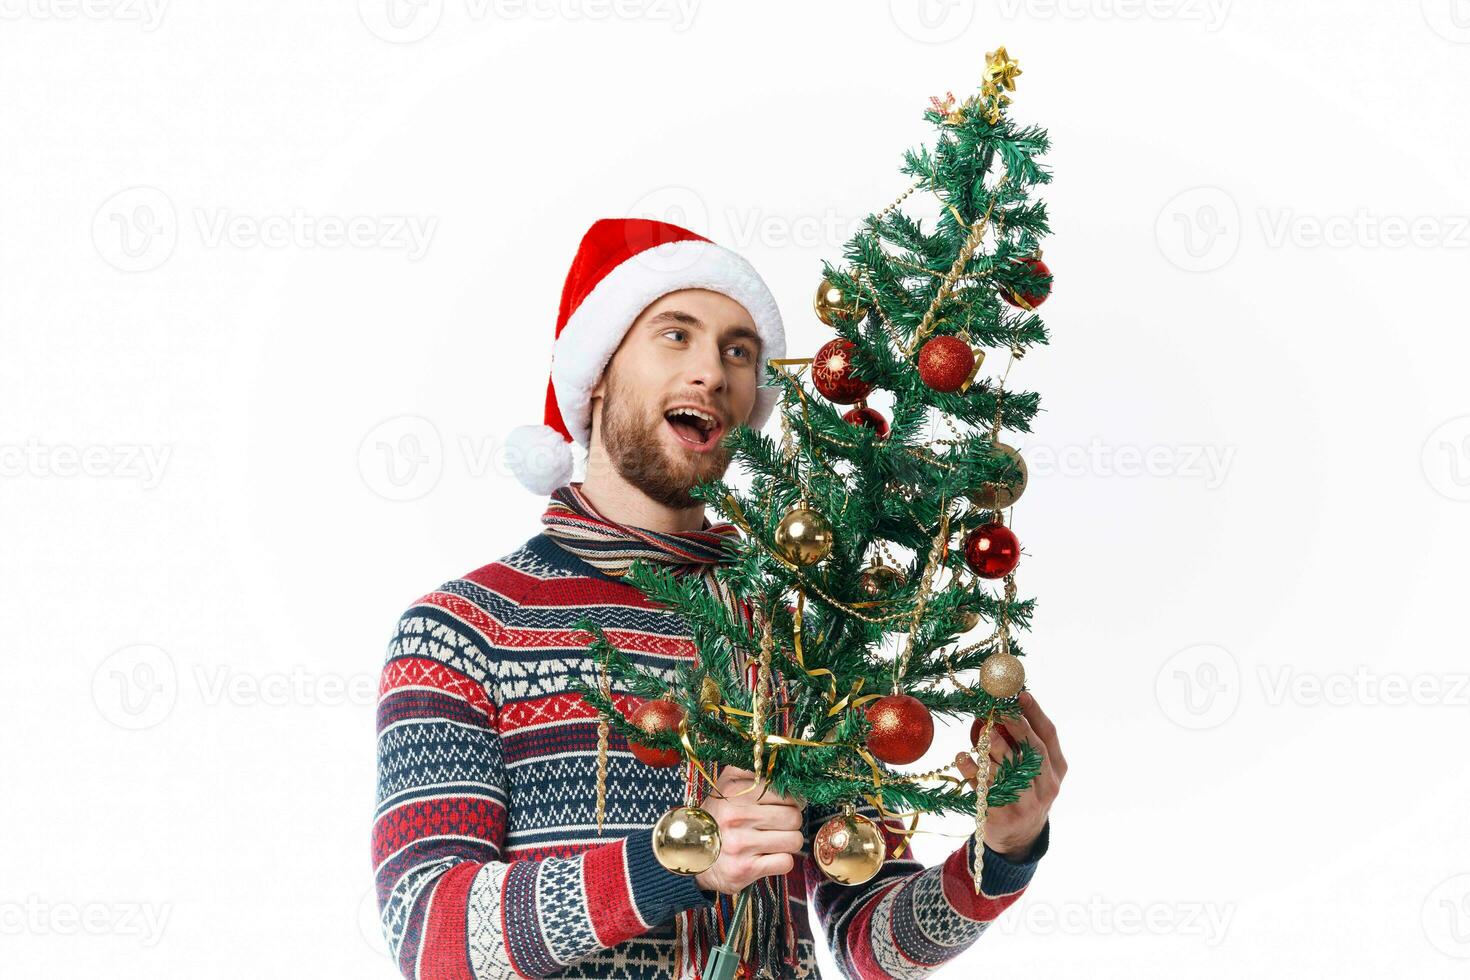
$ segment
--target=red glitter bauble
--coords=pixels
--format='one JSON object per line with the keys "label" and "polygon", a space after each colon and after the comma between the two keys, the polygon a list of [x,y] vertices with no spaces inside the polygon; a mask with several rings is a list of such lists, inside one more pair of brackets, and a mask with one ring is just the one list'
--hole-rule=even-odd
{"label": "red glitter bauble", "polygon": [[843,420],[853,425],[865,426],[874,430],[876,438],[881,439],[886,438],[889,433],[889,424],[882,414],[875,410],[866,406],[859,406],[848,411],[842,415]]}
{"label": "red glitter bauble", "polygon": [[975,366],[975,356],[972,350],[956,336],[942,335],[931,338],[921,348],[918,359],[918,370],[922,381],[931,389],[942,392],[955,392],[966,382]]}
{"label": "red glitter bauble", "polygon": [[856,348],[849,340],[839,337],[829,341],[820,348],[814,358],[811,371],[813,384],[822,395],[834,403],[851,404],[864,399],[873,389],[873,385],[853,376],[851,354]]}
{"label": "red glitter bauble", "polygon": [[909,695],[889,695],[872,702],[867,709],[866,716],[872,728],[867,740],[867,748],[876,759],[891,764],[907,764],[915,761],[924,755],[931,745],[934,732],[933,720],[927,708],[917,699]]}
{"label": "red glitter bauble", "polygon": [[[667,700],[658,699],[645,702],[632,715],[631,720],[634,725],[648,733],[656,733],[666,731],[676,731],[684,717],[684,712],[676,703]],[[629,740],[628,745],[633,755],[647,765],[659,768],[671,767],[679,764],[683,758],[681,752],[650,747]]]}
{"label": "red glitter bauble", "polygon": [[[993,746],[998,740],[1003,741],[1010,750],[1018,749],[1018,744],[1010,734],[1008,730],[999,724],[993,722],[991,726],[991,740]],[[973,748],[979,738],[984,719],[977,718],[973,721],[970,733],[970,744]]]}
{"label": "red glitter bauble", "polygon": [[1050,269],[1042,259],[1033,256],[1018,260],[1017,264],[1025,266],[1029,275],[1036,277],[1048,277],[1048,281],[1036,287],[1036,292],[1022,292],[1018,290],[1004,290],[1001,295],[1012,305],[1027,310],[1031,310],[1042,304],[1048,297],[1051,290]]}
{"label": "red glitter bauble", "polygon": [[1020,556],[1020,545],[1014,533],[1003,524],[991,523],[973,529],[965,540],[965,560],[970,569],[978,576],[989,579],[1001,579],[1015,568]]}

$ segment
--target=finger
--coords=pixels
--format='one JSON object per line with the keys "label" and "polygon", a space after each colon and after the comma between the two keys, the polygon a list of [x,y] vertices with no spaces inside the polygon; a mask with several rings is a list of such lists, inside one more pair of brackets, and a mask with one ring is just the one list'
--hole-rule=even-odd
{"label": "finger", "polygon": [[772,806],[762,805],[757,807],[752,826],[761,829],[776,831],[791,831],[800,830],[804,823],[804,814],[800,809],[789,806]]}
{"label": "finger", "polygon": [[752,862],[752,870],[756,878],[763,877],[789,874],[794,867],[795,857],[794,853],[774,853],[760,856]]}
{"label": "finger", "polygon": [[806,839],[799,830],[758,830],[751,836],[748,848],[758,854],[799,853],[803,848]]}
{"label": "finger", "polygon": [[1046,744],[1050,758],[1059,775],[1064,774],[1066,769],[1066,763],[1059,746],[1059,737],[1055,725],[1042,710],[1033,695],[1028,692],[1023,692],[1021,699],[1023,715]]}
{"label": "finger", "polygon": [[1046,773],[1054,771],[1046,744],[1034,730],[1023,715],[1006,719],[1007,728],[1018,741],[1028,741],[1040,755],[1042,760],[1041,772]]}

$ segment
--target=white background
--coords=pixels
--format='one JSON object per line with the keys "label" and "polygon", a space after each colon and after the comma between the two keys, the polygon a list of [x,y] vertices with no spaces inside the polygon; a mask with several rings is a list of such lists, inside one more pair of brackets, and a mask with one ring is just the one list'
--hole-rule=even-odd
{"label": "white background", "polygon": [[[783,302],[793,352],[811,352],[828,334],[808,311],[822,258],[837,260],[854,223],[902,191],[901,152],[927,138],[927,96],[976,89],[984,52],[1004,42],[1023,68],[1012,115],[1051,130],[1054,295],[1044,310],[1055,341],[1012,369],[1013,384],[1042,392],[1045,412],[1022,445],[1034,478],[1014,522],[1027,551],[1019,582],[1040,600],[1029,659],[1032,688],[1057,725],[1072,769],[1054,811],[1054,843],[1025,898],[956,967],[1015,977],[1462,976],[1470,962],[1470,773],[1460,752],[1470,715],[1464,618],[1470,453],[1463,277],[1470,252],[1469,5],[1463,0],[1294,4],[1192,0],[810,3],[591,0],[194,4],[174,0],[0,0],[0,610],[6,672],[0,687],[0,973],[7,977],[391,977],[370,894],[374,683],[397,614],[427,589],[502,555],[535,532],[541,504],[506,476],[498,450],[510,426],[538,420],[561,281],[579,236],[594,217],[642,214],[684,222],[749,256]],[[943,764],[965,739],[957,727],[941,735],[926,765]],[[928,835],[918,853],[936,861],[960,841]]]}

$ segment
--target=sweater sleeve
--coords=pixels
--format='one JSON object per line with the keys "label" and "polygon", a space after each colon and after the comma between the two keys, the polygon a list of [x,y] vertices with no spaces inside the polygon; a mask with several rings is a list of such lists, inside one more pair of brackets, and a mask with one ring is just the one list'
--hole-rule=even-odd
{"label": "sweater sleeve", "polygon": [[[1049,846],[1049,820],[1023,862],[1012,862],[985,844],[980,894],[976,894],[970,869],[975,844],[972,836],[941,863],[924,868],[907,849],[901,858],[887,858],[876,876],[860,886],[846,886],[827,879],[810,858],[810,843],[805,854],[805,882],[809,901],[826,936],[830,950],[843,975],[854,980],[905,980],[926,977],[971,946],[1003,911],[1020,897]],[[856,809],[882,827],[889,855],[901,839],[869,804]],[[807,841],[836,810],[808,807]]]}
{"label": "sweater sleeve", "polygon": [[381,676],[377,708],[377,792],[372,844],[377,900],[388,945],[404,978],[480,980],[551,976],[584,956],[642,934],[685,909],[711,904],[692,878],[665,870],[653,857],[649,827],[569,857],[506,861],[504,855],[508,803],[494,689],[497,623],[480,608],[445,590],[427,595],[400,618]]}

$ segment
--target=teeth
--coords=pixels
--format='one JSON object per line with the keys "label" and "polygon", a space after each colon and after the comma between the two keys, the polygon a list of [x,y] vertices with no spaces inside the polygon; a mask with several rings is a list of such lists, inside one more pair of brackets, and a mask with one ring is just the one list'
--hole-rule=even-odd
{"label": "teeth", "polygon": [[706,424],[701,427],[703,431],[708,431],[714,427],[717,423],[717,419],[713,416],[697,409],[689,408],[679,408],[668,414],[672,415],[679,414],[690,416],[697,419]]}

